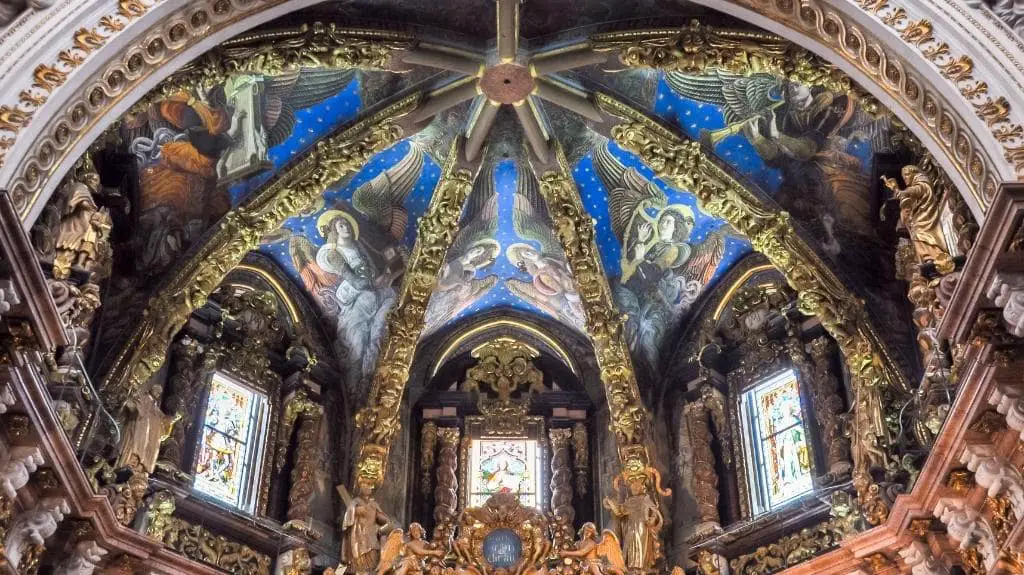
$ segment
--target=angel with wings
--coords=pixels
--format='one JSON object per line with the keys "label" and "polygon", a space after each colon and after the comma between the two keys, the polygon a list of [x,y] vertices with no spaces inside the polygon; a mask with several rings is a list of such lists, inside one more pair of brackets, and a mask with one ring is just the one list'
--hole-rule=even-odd
{"label": "angel with wings", "polygon": [[725,128],[711,132],[703,131],[701,140],[712,148],[726,136],[742,133],[768,165],[779,168],[784,176],[778,200],[803,219],[816,222],[824,237],[823,248],[834,255],[841,249],[832,234],[832,226],[836,221],[869,227],[873,222],[872,204],[864,197],[870,190],[870,181],[860,160],[848,151],[851,140],[870,142],[874,153],[891,151],[890,133],[891,121],[889,116],[876,117],[860,106],[855,93],[838,94],[821,87],[811,87],[766,73],[743,75],[716,70],[704,75],[666,73],[666,82],[678,94],[697,101],[714,104],[720,108],[727,124]]}
{"label": "angel with wings", "polygon": [[530,276],[529,281],[512,278],[505,281],[509,291],[554,317],[559,318],[582,330],[585,324],[581,299],[575,289],[574,280],[562,256],[562,247],[554,234],[551,220],[536,180],[531,174],[517,165],[517,185],[513,207],[513,227],[518,237],[528,241],[511,244],[506,251],[507,259],[520,270]]}
{"label": "angel with wings", "polygon": [[695,221],[693,209],[683,204],[667,205],[667,197],[660,188],[633,168],[625,166],[612,152],[607,142],[594,150],[594,163],[597,174],[607,191],[612,230],[622,246],[620,265],[622,275],[613,289],[616,300],[621,310],[627,313],[626,334],[632,350],[643,353],[652,368],[658,368],[658,349],[665,330],[689,308],[712,278],[724,254],[726,231],[724,227],[709,234],[704,241],[696,245],[690,242]]}
{"label": "angel with wings", "polygon": [[406,250],[402,242],[408,222],[405,200],[417,182],[424,163],[423,151],[414,144],[403,158],[355,190],[352,201],[355,210],[367,223],[361,227],[355,217],[340,206],[323,212],[317,220],[317,229],[326,242],[317,249],[312,242],[301,236],[292,236],[289,248],[295,267],[306,286],[336,319],[339,341],[344,345],[356,377],[363,377],[372,372],[385,326],[386,315],[396,299],[395,283],[405,272]]}
{"label": "angel with wings", "polygon": [[575,545],[575,549],[559,551],[559,556],[565,560],[577,559],[581,561],[582,572],[588,575],[625,575],[627,569],[619,541],[615,533],[606,529],[598,539],[598,530],[593,522],[586,522],[581,528],[579,533],[580,539]]}
{"label": "angel with wings", "polygon": [[440,273],[437,287],[432,296],[425,315],[425,331],[430,332],[440,326],[443,322],[455,317],[493,288],[499,279],[496,274],[490,274],[482,278],[476,278],[477,272],[493,265],[501,251],[500,243],[494,239],[498,226],[498,197],[494,185],[493,171],[485,177],[479,178],[467,202],[459,233],[448,252],[447,259]]}
{"label": "angel with wings", "polygon": [[441,567],[440,562],[446,554],[445,550],[438,548],[425,540],[425,529],[418,523],[410,523],[409,528],[409,540],[404,539],[402,530],[396,529],[389,534],[384,543],[381,550],[380,560],[377,570],[377,575],[384,575],[390,571],[394,575],[421,575],[425,573],[435,574],[440,573]]}

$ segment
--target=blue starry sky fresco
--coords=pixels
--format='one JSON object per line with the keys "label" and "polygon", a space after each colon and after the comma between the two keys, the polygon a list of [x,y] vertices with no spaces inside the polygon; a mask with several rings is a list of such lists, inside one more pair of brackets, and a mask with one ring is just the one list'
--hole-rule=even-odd
{"label": "blue starry sky fresco", "polygon": [[[501,253],[493,265],[485,269],[478,270],[474,278],[481,279],[492,274],[498,276],[499,280],[496,285],[483,296],[454,317],[447,320],[444,324],[450,324],[464,318],[498,308],[512,308],[535,314],[548,315],[545,311],[540,309],[511,292],[506,285],[506,281],[510,279],[531,280],[530,275],[520,270],[507,258],[506,249],[514,243],[529,243],[540,250],[538,243],[519,238],[513,227],[513,210],[514,198],[517,186],[517,174],[515,160],[503,160],[494,168],[495,187],[498,198],[498,224],[495,238],[501,246]],[[481,178],[488,172],[482,171]]]}
{"label": "blue starry sky fresco", "polygon": [[287,163],[314,145],[316,141],[335,129],[354,120],[362,108],[359,79],[354,79],[341,92],[312,106],[295,111],[295,127],[288,139],[267,151],[269,160],[273,165],[272,169],[267,170],[231,185],[229,189],[232,205],[237,205],[250,193],[263,185]]}
{"label": "blue starry sky fresco", "polygon": [[[613,282],[622,275],[621,268],[622,247],[612,228],[607,191],[595,170],[592,153],[589,153],[576,164],[573,175],[586,208],[594,219],[598,246],[606,273]],[[700,211],[696,198],[690,193],[674,189],[655,177],[652,170],[640,161],[638,157],[611,142],[610,151],[628,168],[634,168],[644,177],[652,180],[666,195],[668,205],[681,204],[692,208],[694,216],[694,226],[689,243],[695,246],[703,242],[710,233],[726,225],[724,221],[710,216]],[[708,287],[716,282],[738,260],[753,250],[748,241],[729,236],[726,241],[724,255]],[[650,211],[650,216],[656,216],[656,211]]]}
{"label": "blue starry sky fresco", "polygon": [[[370,225],[351,204],[353,194],[357,188],[393,165],[409,153],[412,142],[404,140],[377,154],[357,173],[350,179],[330,188],[324,195],[324,206],[313,215],[289,218],[282,227],[294,235],[306,236],[318,249],[326,240],[320,234],[316,227],[317,218],[327,209],[342,209],[355,217],[361,227]],[[405,206],[409,217],[403,242],[410,251],[415,241],[417,220],[426,210],[441,174],[441,168],[429,155],[425,153],[423,169],[415,186],[406,199]],[[292,277],[298,286],[304,285],[288,251],[288,240],[261,245],[260,251],[276,260]],[[360,231],[360,239],[371,237]],[[373,246],[379,251],[389,246]]]}
{"label": "blue starry sky fresco", "polygon": [[[710,131],[726,127],[726,123],[721,110],[717,105],[688,99],[673,91],[664,78],[664,74],[660,74],[654,102],[653,111],[656,115],[677,125],[690,139],[699,140],[704,129]],[[734,134],[721,140],[714,149],[716,155],[770,195],[774,196],[783,184],[783,174],[779,169],[766,164],[743,134]],[[846,144],[846,151],[861,160],[862,171],[869,174],[872,168],[873,152],[870,142],[853,139]]]}

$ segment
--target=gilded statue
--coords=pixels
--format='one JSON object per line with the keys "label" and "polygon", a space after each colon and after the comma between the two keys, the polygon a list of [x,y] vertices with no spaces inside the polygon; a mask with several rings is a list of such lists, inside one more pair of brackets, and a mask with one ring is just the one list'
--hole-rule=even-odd
{"label": "gilded statue", "polygon": [[895,178],[882,177],[883,184],[893,192],[893,198],[899,202],[901,222],[907,229],[919,263],[933,262],[942,273],[952,271],[953,267],[941,225],[941,214],[942,206],[941,195],[929,177],[918,166],[911,164],[902,168],[901,174],[905,187],[901,189]]}
{"label": "gilded statue", "polygon": [[671,495],[671,490],[662,489],[660,474],[653,467],[648,467],[641,476],[632,476],[627,479],[628,493],[622,493],[621,484],[625,474],[615,477],[613,485],[620,494],[620,499],[616,501],[608,497],[604,497],[604,505],[618,521],[618,530],[621,535],[626,565],[632,570],[646,571],[652,569],[660,556],[660,544],[659,535],[664,522],[664,518],[658,503],[650,492],[649,482],[653,479],[656,492],[663,496]]}
{"label": "gilded statue", "polygon": [[161,444],[170,435],[174,425],[180,416],[164,414],[160,406],[163,390],[161,384],[152,384],[147,391],[129,399],[125,406],[128,416],[121,442],[121,447],[115,468],[130,467],[135,470],[141,470],[148,474],[153,473]]}
{"label": "gilded statue", "polygon": [[579,534],[580,539],[575,545],[575,549],[559,551],[559,556],[569,564],[573,558],[579,560],[581,564],[581,571],[588,575],[625,575],[627,567],[619,541],[614,532],[606,529],[599,539],[595,523],[587,522],[581,528]]}
{"label": "gilded statue", "polygon": [[108,210],[98,208],[92,196],[99,186],[98,175],[93,171],[87,171],[81,180],[70,180],[70,196],[61,217],[57,234],[53,267],[54,278],[63,279],[69,277],[72,266],[92,272],[101,255],[100,250],[105,249],[104,244],[112,226],[111,218]]}
{"label": "gilded statue", "polygon": [[343,535],[342,560],[355,573],[367,573],[378,567],[380,556],[380,534],[390,531],[391,519],[386,515],[372,496],[371,486],[361,482],[357,486],[358,495],[353,498],[348,496],[347,491],[341,490],[346,506],[342,527]]}
{"label": "gilded statue", "polygon": [[425,540],[425,529],[418,523],[410,523],[408,533],[410,538],[405,540],[402,529],[395,529],[389,534],[380,551],[380,560],[377,567],[377,575],[381,575],[393,571],[393,575],[419,575],[426,573],[433,575],[439,574],[442,568],[441,561],[445,555],[445,550],[439,548]]}

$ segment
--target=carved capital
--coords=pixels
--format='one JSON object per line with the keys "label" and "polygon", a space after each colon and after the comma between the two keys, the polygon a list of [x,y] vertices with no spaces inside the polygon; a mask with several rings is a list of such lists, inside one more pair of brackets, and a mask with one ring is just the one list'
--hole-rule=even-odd
{"label": "carved capital", "polygon": [[999,383],[993,391],[989,399],[989,404],[995,407],[998,412],[1005,416],[1008,427],[1020,433],[1022,441],[1024,438],[1024,388],[1006,383]]}
{"label": "carved capital", "polygon": [[99,545],[96,541],[90,540],[78,542],[71,554],[59,564],[57,566],[54,571],[54,575],[92,575],[98,565],[104,558],[108,551]]}
{"label": "carved capital", "polygon": [[926,543],[916,538],[905,548],[899,552],[904,561],[911,569],[911,575],[949,575],[949,570],[945,564],[933,554],[931,550]]}
{"label": "carved capital", "polygon": [[996,305],[1002,309],[1002,318],[1008,331],[1016,337],[1024,337],[1024,273],[1015,273],[997,272],[994,276],[986,294]]}
{"label": "carved capital", "polygon": [[1020,470],[1005,457],[996,454],[994,448],[990,445],[973,444],[967,445],[961,457],[961,463],[965,464],[974,475],[977,484],[987,489],[989,497],[994,498],[1001,496],[1006,496],[1010,502],[1017,517],[1024,517],[1024,479]]}
{"label": "carved capital", "polygon": [[945,524],[951,537],[958,541],[961,549],[976,549],[981,555],[986,569],[991,569],[997,562],[999,558],[998,545],[991,527],[978,511],[972,508],[962,499],[942,498],[937,503],[934,512],[935,516]]}

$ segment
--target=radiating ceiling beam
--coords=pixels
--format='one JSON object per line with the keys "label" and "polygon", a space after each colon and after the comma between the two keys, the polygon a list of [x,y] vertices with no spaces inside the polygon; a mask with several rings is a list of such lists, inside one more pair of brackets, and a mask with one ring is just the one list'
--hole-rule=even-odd
{"label": "radiating ceiling beam", "polygon": [[549,152],[547,140],[544,135],[543,129],[541,124],[528,100],[524,100],[513,104],[516,114],[533,151],[543,162],[547,162],[549,157]]}
{"label": "radiating ceiling beam", "polygon": [[495,120],[500,107],[499,103],[490,100],[486,100],[469,133],[466,146],[466,156],[468,160],[472,161],[476,159],[485,142],[487,136]]}
{"label": "radiating ceiling beam", "polygon": [[539,97],[576,113],[590,120],[597,122],[603,121],[603,115],[584,93],[544,78],[537,78],[534,94]]}
{"label": "radiating ceiling beam", "polygon": [[401,53],[399,57],[403,63],[420,65],[452,71],[479,78],[485,68],[483,62],[471,57],[451,51],[422,46]]}
{"label": "radiating ceiling beam", "polygon": [[414,120],[418,122],[424,121],[445,110],[477,96],[479,92],[476,80],[472,78],[468,78],[430,93],[413,115]]}
{"label": "radiating ceiling beam", "polygon": [[513,62],[516,58],[518,50],[519,32],[519,8],[520,0],[497,0],[497,40],[498,58],[503,63]]}
{"label": "radiating ceiling beam", "polygon": [[585,45],[562,50],[557,50],[535,56],[531,59],[531,73],[537,77],[585,66],[604,63],[608,61],[610,52],[599,52]]}

